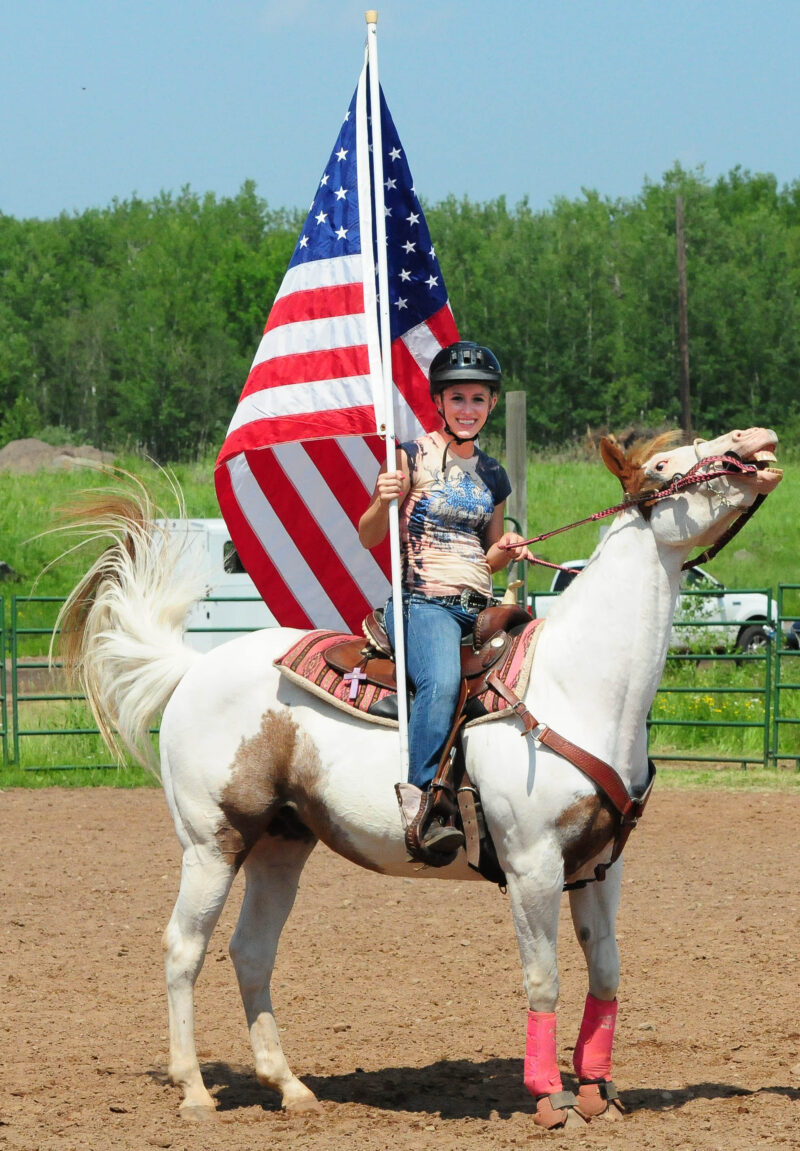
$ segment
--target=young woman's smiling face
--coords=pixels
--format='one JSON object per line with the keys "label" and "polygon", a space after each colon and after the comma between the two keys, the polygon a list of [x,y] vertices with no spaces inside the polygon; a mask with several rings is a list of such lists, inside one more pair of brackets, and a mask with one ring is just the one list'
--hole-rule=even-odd
{"label": "young woman's smiling face", "polygon": [[497,397],[487,385],[479,383],[452,384],[444,388],[441,394],[439,409],[447,425],[458,438],[470,438],[480,433],[496,403]]}

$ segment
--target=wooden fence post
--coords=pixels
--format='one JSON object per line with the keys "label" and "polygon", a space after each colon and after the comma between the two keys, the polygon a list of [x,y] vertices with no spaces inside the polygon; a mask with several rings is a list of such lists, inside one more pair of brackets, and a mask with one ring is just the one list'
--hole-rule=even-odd
{"label": "wooden fence post", "polygon": [[[507,504],[507,515],[517,521],[522,536],[527,536],[527,502],[526,395],[524,391],[506,392],[506,447],[507,469],[512,488]],[[527,563],[521,563],[517,577],[522,579],[522,586],[518,591],[518,602],[527,606],[528,577]]]}

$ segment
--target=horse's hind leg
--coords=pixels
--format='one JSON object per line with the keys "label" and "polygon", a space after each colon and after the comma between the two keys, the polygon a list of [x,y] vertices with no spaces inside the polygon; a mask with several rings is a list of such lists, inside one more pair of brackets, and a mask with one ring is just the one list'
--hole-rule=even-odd
{"label": "horse's hind leg", "polygon": [[187,1118],[202,1118],[214,1112],[215,1102],[203,1084],[196,1052],[194,1030],[194,985],[204,961],[209,940],[231,887],[236,869],[212,846],[188,844],[184,850],[179,894],[163,938],[169,1015],[170,1043],[169,1073],[171,1081],[182,1088],[184,1097],[180,1107],[181,1114]]}
{"label": "horse's hind leg", "polygon": [[236,971],[252,1044],[257,1077],[260,1083],[280,1093],[283,1109],[296,1113],[322,1110],[315,1095],[290,1071],[281,1046],[271,1000],[270,985],[280,934],[293,905],[302,869],[315,843],[312,839],[292,840],[265,835],[251,851],[244,864],[246,886],[238,923],[230,944],[230,952]]}

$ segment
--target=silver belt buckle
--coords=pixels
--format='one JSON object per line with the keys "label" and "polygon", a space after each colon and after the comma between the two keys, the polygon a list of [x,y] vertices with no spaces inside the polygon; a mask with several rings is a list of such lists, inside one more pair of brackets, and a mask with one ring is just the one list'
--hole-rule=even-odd
{"label": "silver belt buckle", "polygon": [[[477,602],[481,597],[476,593],[468,589],[463,589],[460,595],[460,602],[462,610],[466,612],[470,612],[474,611],[478,612],[482,610],[486,607],[486,601],[484,596],[483,607],[478,607]],[[471,606],[474,601],[475,607]]]}

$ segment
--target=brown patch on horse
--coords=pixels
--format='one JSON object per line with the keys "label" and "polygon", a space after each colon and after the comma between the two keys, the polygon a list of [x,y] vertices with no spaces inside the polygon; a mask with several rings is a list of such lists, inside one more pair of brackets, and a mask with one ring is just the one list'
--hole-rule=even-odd
{"label": "brown patch on horse", "polygon": [[564,861],[565,875],[568,879],[600,853],[612,840],[617,830],[618,818],[616,811],[608,799],[597,794],[579,799],[563,812],[556,822]]}
{"label": "brown patch on horse", "polygon": [[319,798],[320,764],[318,751],[310,737],[299,728],[288,712],[269,709],[264,715],[257,735],[242,740],[233,762],[233,773],[219,800],[224,819],[215,834],[220,849],[238,869],[256,842],[265,834],[291,840],[321,840],[335,852],[365,868],[379,870],[372,861],[360,855],[331,819],[328,810]]}

